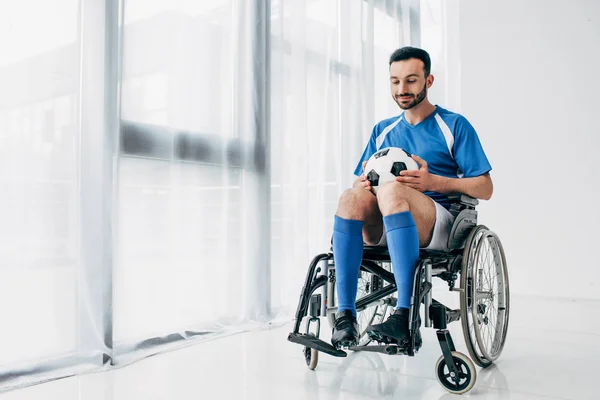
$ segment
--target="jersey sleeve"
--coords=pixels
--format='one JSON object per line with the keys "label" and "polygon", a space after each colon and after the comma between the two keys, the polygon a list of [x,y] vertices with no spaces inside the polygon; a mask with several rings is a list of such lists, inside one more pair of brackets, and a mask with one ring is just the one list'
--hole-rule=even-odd
{"label": "jersey sleeve", "polygon": [[488,173],[492,168],[488,160],[481,144],[478,136],[474,128],[467,119],[461,116],[457,121],[456,125],[453,150],[455,160],[461,171],[464,177],[476,177]]}
{"label": "jersey sleeve", "polygon": [[357,165],[353,174],[358,177],[363,173],[362,165],[363,161],[367,161],[377,150],[376,140],[378,133],[377,124],[373,129],[369,140]]}

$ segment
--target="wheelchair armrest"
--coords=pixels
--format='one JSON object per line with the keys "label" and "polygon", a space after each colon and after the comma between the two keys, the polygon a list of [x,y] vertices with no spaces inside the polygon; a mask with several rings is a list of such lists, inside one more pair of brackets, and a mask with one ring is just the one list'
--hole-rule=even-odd
{"label": "wheelchair armrest", "polygon": [[479,203],[478,199],[472,197],[468,195],[460,193],[453,193],[448,195],[448,200],[449,198],[450,203],[473,207],[477,206]]}
{"label": "wheelchair armrest", "polygon": [[475,207],[478,205],[479,201],[472,197],[465,194],[459,193],[454,193],[447,196],[450,202],[450,207],[449,212],[456,218],[462,211],[466,209],[471,210],[475,210]]}

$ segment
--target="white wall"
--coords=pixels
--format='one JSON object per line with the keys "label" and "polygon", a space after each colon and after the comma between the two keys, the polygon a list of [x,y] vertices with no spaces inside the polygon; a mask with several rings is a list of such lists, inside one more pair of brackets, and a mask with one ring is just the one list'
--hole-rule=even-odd
{"label": "white wall", "polygon": [[529,293],[538,295],[600,299],[600,211],[600,179],[599,175],[600,128],[597,122],[600,110],[600,0],[507,0],[499,1],[463,0],[459,2],[458,38],[459,48],[449,49],[460,62],[460,111],[471,120],[478,131],[492,165],[495,190],[492,200],[481,206],[480,221],[499,233],[506,250],[513,293]]}

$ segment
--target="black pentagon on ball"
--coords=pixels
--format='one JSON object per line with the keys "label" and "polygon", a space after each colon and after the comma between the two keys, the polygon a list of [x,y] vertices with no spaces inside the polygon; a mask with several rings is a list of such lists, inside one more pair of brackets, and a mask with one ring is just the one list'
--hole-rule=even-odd
{"label": "black pentagon on ball", "polygon": [[379,177],[381,177],[374,171],[376,170],[372,170],[367,174],[367,178],[369,182],[370,182],[372,186],[378,186]]}
{"label": "black pentagon on ball", "polygon": [[390,172],[395,176],[400,176],[400,172],[406,170],[407,170],[406,164],[403,162],[394,162],[393,164]]}
{"label": "black pentagon on ball", "polygon": [[389,148],[381,150],[374,154],[374,158],[377,159],[388,154],[389,150]]}
{"label": "black pentagon on ball", "polygon": [[402,149],[409,158],[412,158],[411,155],[407,150],[403,149]]}

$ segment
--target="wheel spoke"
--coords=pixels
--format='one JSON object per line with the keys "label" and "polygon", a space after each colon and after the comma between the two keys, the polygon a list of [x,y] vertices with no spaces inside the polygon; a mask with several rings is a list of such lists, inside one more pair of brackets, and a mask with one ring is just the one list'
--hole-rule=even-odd
{"label": "wheel spoke", "polygon": [[462,274],[463,274],[461,285],[465,289],[464,296],[461,296],[461,309],[464,335],[467,346],[472,358],[478,365],[485,367],[499,355],[503,346],[505,330],[503,326],[506,313],[501,310],[507,302],[507,292],[504,288],[505,274],[502,249],[496,236],[484,226],[479,225],[473,232],[465,245],[466,251]]}
{"label": "wheel spoke", "polygon": [[484,299],[487,300],[491,300],[493,297],[493,292],[490,290],[487,291],[479,290],[476,293],[476,300],[480,300]]}
{"label": "wheel spoke", "polygon": [[[357,316],[360,338],[359,345],[367,345],[371,340],[367,337],[366,332],[367,327],[370,325],[384,322],[385,317],[387,312],[388,304],[381,304],[374,302],[359,311]],[[361,270],[359,273],[357,292],[357,300],[373,293],[376,284],[373,279],[377,279],[369,272]],[[382,267],[387,270],[391,269],[387,263],[381,263]],[[335,304],[337,304],[337,291],[335,292]]]}
{"label": "wheel spoke", "polygon": [[[474,269],[478,272],[472,274],[474,280],[473,287],[478,289],[475,292],[474,308],[470,311],[474,319],[473,326],[476,340],[476,345],[482,353],[484,357],[493,361],[498,357],[503,345],[505,332],[507,291],[504,284],[505,276],[502,250],[494,233],[486,232],[477,244],[474,253]],[[484,306],[486,311],[481,312]]]}

